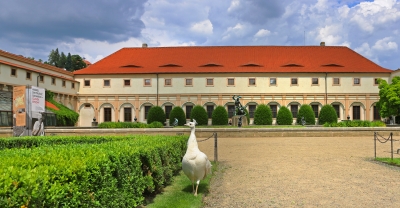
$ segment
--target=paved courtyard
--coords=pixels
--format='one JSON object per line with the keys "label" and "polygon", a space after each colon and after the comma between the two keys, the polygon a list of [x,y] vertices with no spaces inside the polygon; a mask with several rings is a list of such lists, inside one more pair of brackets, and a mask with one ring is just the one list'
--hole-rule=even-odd
{"label": "paved courtyard", "polygon": [[[374,146],[373,135],[369,137],[310,137],[246,138],[218,138],[218,158],[220,162],[220,168],[211,182],[210,192],[204,199],[207,207],[400,207],[400,168],[386,165],[374,161]],[[210,160],[214,160],[214,142],[212,138],[199,144],[199,148],[209,156]],[[386,144],[377,144],[377,157],[390,157],[390,141]],[[400,147],[399,141],[394,143],[395,151]],[[400,157],[396,153],[393,157]],[[205,138],[197,138],[201,140]]]}

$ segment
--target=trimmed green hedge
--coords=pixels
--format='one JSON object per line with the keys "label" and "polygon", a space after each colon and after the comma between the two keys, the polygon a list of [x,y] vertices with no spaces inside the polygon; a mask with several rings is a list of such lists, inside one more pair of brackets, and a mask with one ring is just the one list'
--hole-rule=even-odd
{"label": "trimmed green hedge", "polygon": [[292,125],[293,121],[293,117],[292,114],[288,108],[284,106],[282,106],[279,110],[277,116],[276,121],[278,125]]}
{"label": "trimmed green hedge", "polygon": [[195,119],[199,126],[200,125],[208,125],[208,115],[206,111],[203,106],[197,105],[192,109],[191,114],[191,120]]}
{"label": "trimmed green hedge", "polygon": [[321,108],[318,120],[319,125],[324,125],[326,123],[337,123],[337,118],[338,120],[337,114],[335,110],[332,105],[326,104],[328,105],[325,105]]}
{"label": "trimmed green hedge", "polygon": [[51,103],[56,106],[59,110],[55,110],[51,108],[45,108],[53,112],[56,116],[57,121],[56,124],[58,126],[75,126],[76,122],[78,121],[79,115],[79,114],[65,106],[57,102],[53,99],[54,95],[55,94],[50,91],[45,91],[45,100]]}
{"label": "trimmed green hedge", "polygon": [[152,106],[149,110],[147,118],[147,123],[150,124],[154,122],[159,122],[163,124],[166,122],[166,116],[164,110],[159,106]]}
{"label": "trimmed green hedge", "polygon": [[385,127],[386,125],[384,122],[380,121],[365,121],[353,120],[351,121],[343,121],[336,123],[326,123],[322,126],[327,127]]}
{"label": "trimmed green hedge", "polygon": [[182,125],[186,124],[186,120],[185,113],[181,107],[177,106],[175,106],[171,111],[169,117],[169,122],[171,127],[174,123],[176,117],[178,120],[178,126],[184,126]]}
{"label": "trimmed green hedge", "polygon": [[161,123],[156,121],[149,124],[137,122],[134,123],[130,122],[104,122],[99,124],[98,127],[101,128],[162,128],[164,125]]}
{"label": "trimmed green hedge", "polygon": [[212,125],[227,125],[228,123],[228,114],[226,109],[222,106],[217,106],[214,110],[212,114]]}
{"label": "trimmed green hedge", "polygon": [[257,125],[272,125],[272,112],[269,106],[268,106],[264,104],[259,104],[261,105],[258,105],[255,111],[254,116],[254,124]]}
{"label": "trimmed green hedge", "polygon": [[44,145],[30,149],[5,149],[0,152],[1,161],[0,166],[0,207],[128,207],[135,207],[143,203],[145,193],[152,193],[159,192],[166,184],[170,183],[173,175],[181,169],[181,159],[186,149],[187,136],[136,136],[128,137],[124,140],[95,144]]}
{"label": "trimmed green hedge", "polygon": [[302,125],[301,120],[303,116],[306,123],[306,125],[315,125],[315,114],[313,110],[310,105],[306,104],[301,105],[301,106],[297,115],[297,124],[298,124]]}

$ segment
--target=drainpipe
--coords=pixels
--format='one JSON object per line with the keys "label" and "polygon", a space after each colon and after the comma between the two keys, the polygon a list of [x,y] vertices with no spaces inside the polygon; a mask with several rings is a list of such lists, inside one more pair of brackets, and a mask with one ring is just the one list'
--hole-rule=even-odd
{"label": "drainpipe", "polygon": [[159,98],[159,79],[158,74],[156,74],[157,78],[157,98],[156,96],[157,101],[156,102],[158,107],[160,105],[158,104]]}
{"label": "drainpipe", "polygon": [[327,103],[327,74],[329,73],[325,73],[325,106]]}

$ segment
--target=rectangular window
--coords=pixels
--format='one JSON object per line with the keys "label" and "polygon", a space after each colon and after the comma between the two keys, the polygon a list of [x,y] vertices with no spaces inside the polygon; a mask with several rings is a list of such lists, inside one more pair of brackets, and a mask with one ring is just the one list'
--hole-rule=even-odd
{"label": "rectangular window", "polygon": [[360,78],[354,78],[353,81],[354,85],[360,85]]}
{"label": "rectangular window", "polygon": [[298,105],[291,105],[291,111],[293,118],[296,118],[297,117],[298,109]]}
{"label": "rectangular window", "polygon": [[86,108],[91,108],[91,105],[88,103],[87,103],[83,106]]}
{"label": "rectangular window", "polygon": [[42,75],[39,76],[39,80],[42,84],[44,81],[44,76]]}
{"label": "rectangular window", "polygon": [[312,85],[318,85],[319,83],[319,79],[317,78],[312,78]]}
{"label": "rectangular window", "polygon": [[256,84],[256,79],[254,78],[249,78],[249,86],[255,86]]}
{"label": "rectangular window", "polygon": [[90,80],[84,80],[84,86],[86,87],[90,87]]}
{"label": "rectangular window", "polygon": [[185,78],[185,86],[193,86],[193,79],[191,78]]}
{"label": "rectangular window", "polygon": [[186,119],[190,119],[192,108],[193,110],[193,106],[186,106]]}
{"label": "rectangular window", "polygon": [[165,111],[166,119],[169,119],[169,116],[172,109],[172,106],[165,106]]}
{"label": "rectangular window", "polygon": [[235,79],[233,78],[228,78],[227,80],[228,84],[227,82],[228,86],[234,86],[235,84]]}
{"label": "rectangular window", "polygon": [[144,86],[151,86],[151,79],[144,79]]}
{"label": "rectangular window", "polygon": [[11,69],[11,76],[15,76],[16,77],[17,76],[17,72],[16,69]]}
{"label": "rectangular window", "polygon": [[379,85],[379,81],[377,80],[380,78],[374,78],[374,85]]}
{"label": "rectangular window", "polygon": [[152,106],[144,106],[145,110],[145,119],[147,119],[148,113],[151,107]]}
{"label": "rectangular window", "polygon": [[52,85],[56,85],[56,78],[52,77],[51,80],[52,78],[52,83],[51,81]]}
{"label": "rectangular window", "polygon": [[275,118],[277,117],[277,105],[269,105],[270,108],[272,113],[272,117]]}
{"label": "rectangular window", "polygon": [[319,109],[318,105],[311,105],[312,108],[316,119],[317,117],[318,119],[318,109]]}
{"label": "rectangular window", "polygon": [[340,85],[340,78],[333,78],[333,85]]}
{"label": "rectangular window", "polygon": [[338,118],[340,119],[340,110],[339,105],[332,105],[336,112]]}
{"label": "rectangular window", "polygon": [[247,106],[249,107],[249,114],[250,118],[254,118],[254,114],[256,109],[256,105],[251,105]]}
{"label": "rectangular window", "polygon": [[353,106],[353,120],[360,120],[360,106]]}
{"label": "rectangular window", "polygon": [[233,117],[236,109],[235,110],[235,105],[230,105],[226,106],[228,107],[228,117],[231,118]]}
{"label": "rectangular window", "polygon": [[26,78],[27,80],[31,80],[31,72],[26,72]]}
{"label": "rectangular window", "polygon": [[213,86],[214,84],[213,80],[214,82],[214,79],[212,78],[207,78],[206,81],[206,85],[209,86]]}
{"label": "rectangular window", "polygon": [[207,105],[207,110],[208,118],[212,118],[212,114],[214,110],[214,105]]}
{"label": "rectangular window", "polygon": [[172,84],[172,83],[170,78],[166,79],[168,78],[164,79],[164,85],[167,86],[171,86]]}
{"label": "rectangular window", "polygon": [[373,106],[373,119],[376,120],[381,120],[381,118],[379,110],[377,106]]}
{"label": "rectangular window", "polygon": [[132,108],[124,108],[124,121],[127,122],[131,122],[132,120]]}
{"label": "rectangular window", "polygon": [[291,85],[298,85],[298,78],[291,78]]}
{"label": "rectangular window", "polygon": [[74,89],[75,89],[75,83],[71,82],[71,88]]}
{"label": "rectangular window", "polygon": [[108,79],[104,80],[103,81],[103,86],[106,87],[110,87],[110,80]]}
{"label": "rectangular window", "polygon": [[274,85],[274,87],[277,83],[277,79],[275,78],[270,78],[270,85]]}
{"label": "rectangular window", "polygon": [[111,116],[112,118],[111,113],[111,108],[104,108],[104,122],[111,122],[112,121]]}
{"label": "rectangular window", "polygon": [[124,82],[124,86],[126,86],[126,87],[131,85],[130,79],[125,79]]}
{"label": "rectangular window", "polygon": [[62,87],[66,87],[66,81],[64,80],[62,80]]}

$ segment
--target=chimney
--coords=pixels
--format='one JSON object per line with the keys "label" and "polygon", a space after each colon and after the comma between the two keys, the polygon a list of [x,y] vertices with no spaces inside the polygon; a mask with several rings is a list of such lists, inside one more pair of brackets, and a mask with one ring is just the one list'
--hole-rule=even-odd
{"label": "chimney", "polygon": [[325,42],[320,42],[320,46],[325,46]]}
{"label": "chimney", "polygon": [[142,48],[147,48],[148,47],[147,43],[142,43]]}

